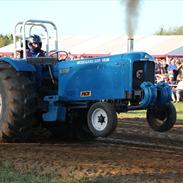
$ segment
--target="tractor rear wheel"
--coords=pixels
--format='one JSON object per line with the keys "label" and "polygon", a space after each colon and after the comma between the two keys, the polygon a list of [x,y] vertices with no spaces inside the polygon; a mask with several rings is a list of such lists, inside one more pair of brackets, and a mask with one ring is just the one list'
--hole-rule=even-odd
{"label": "tractor rear wheel", "polygon": [[170,130],[172,128],[176,121],[176,110],[173,104],[172,103],[168,103],[162,106],[156,106],[147,110],[147,120],[151,128],[156,131],[163,132]]}
{"label": "tractor rear wheel", "polygon": [[30,78],[29,74],[25,72],[16,72],[14,68],[10,65],[6,63],[0,63],[0,141],[6,141],[10,142],[21,141],[25,141],[29,139],[31,135],[33,125],[35,121],[34,118],[34,114],[36,110],[36,94],[35,90],[34,83]]}

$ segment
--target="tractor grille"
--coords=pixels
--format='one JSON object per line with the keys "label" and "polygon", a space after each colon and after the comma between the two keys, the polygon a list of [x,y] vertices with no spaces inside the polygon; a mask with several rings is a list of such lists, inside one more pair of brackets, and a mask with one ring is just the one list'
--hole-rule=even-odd
{"label": "tractor grille", "polygon": [[155,71],[155,66],[154,62],[150,61],[138,61],[133,63],[133,79],[132,86],[134,90],[138,90],[141,89],[140,86],[142,82],[146,81],[146,82],[148,81],[154,83],[155,74],[154,69]]}

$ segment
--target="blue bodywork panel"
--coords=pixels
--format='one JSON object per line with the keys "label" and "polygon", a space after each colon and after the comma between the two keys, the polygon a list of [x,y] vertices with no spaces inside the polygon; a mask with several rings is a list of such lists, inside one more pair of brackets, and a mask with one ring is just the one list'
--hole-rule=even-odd
{"label": "blue bodywork panel", "polygon": [[[127,109],[127,110],[146,109],[154,105],[158,106],[171,101],[171,88],[165,83],[154,84],[154,58],[143,52],[132,52],[134,53],[129,53],[95,58],[78,60],[58,62],[51,64],[53,77],[58,83],[58,90],[54,93],[44,97],[44,101],[48,103],[48,111],[43,114],[43,121],[65,121],[66,119],[67,108],[69,108],[69,103],[79,103],[92,101],[111,100],[122,100],[133,101],[137,97],[139,92],[141,98],[138,105],[127,105]],[[42,87],[42,80],[46,77],[50,77],[45,71],[47,67],[46,64],[31,64],[24,59],[1,58],[0,61],[10,64],[18,72],[22,71],[35,72],[35,77],[38,89]],[[62,104],[67,102],[67,107]],[[121,105],[126,105],[122,103]]]}
{"label": "blue bodywork panel", "polygon": [[[143,95],[138,105],[134,105],[136,106],[126,104],[127,106],[127,110],[146,109],[153,106],[159,106],[163,104],[171,101],[171,90],[169,86],[165,83],[155,85],[154,82],[155,78],[154,77],[154,60],[151,56],[143,52],[131,53],[96,58],[72,61],[60,62],[54,65],[53,70],[54,77],[58,80],[58,96],[50,97],[44,99],[49,102],[49,108],[48,112],[43,115],[44,121],[57,121],[55,120],[63,121],[66,116],[66,109],[62,106],[58,106],[58,103],[67,102],[97,101],[100,100],[112,100],[116,99],[123,100],[135,100],[132,96],[135,90],[138,92],[139,89],[142,96]],[[135,78],[139,88],[133,83]],[[141,73],[145,77],[137,79],[139,78]],[[128,98],[127,92],[129,94],[131,98]],[[151,79],[151,82],[147,81]],[[124,105],[123,103],[120,105]]]}
{"label": "blue bodywork panel", "polygon": [[28,62],[24,59],[16,59],[8,58],[4,57],[6,58],[0,58],[0,59],[1,62],[5,62],[9,64],[14,67],[16,71],[25,71],[32,72],[36,72],[36,71],[35,67],[31,64],[27,63]]}
{"label": "blue bodywork panel", "polygon": [[146,53],[142,52],[138,52],[136,53],[132,53],[122,54],[104,57],[72,61],[61,62],[55,65],[53,71],[54,71],[54,75],[58,80],[58,95],[62,100],[75,101],[91,100],[114,99],[125,99],[126,97],[125,91],[130,92],[132,91],[132,84],[133,62],[143,60],[141,61],[148,60],[149,62],[153,62],[153,58]]}
{"label": "blue bodywork panel", "polygon": [[66,117],[66,108],[64,107],[59,106],[54,104],[57,103],[59,100],[58,96],[46,96],[45,98],[44,96],[44,101],[45,101],[49,102],[48,111],[48,112],[43,114],[43,121],[65,121]]}

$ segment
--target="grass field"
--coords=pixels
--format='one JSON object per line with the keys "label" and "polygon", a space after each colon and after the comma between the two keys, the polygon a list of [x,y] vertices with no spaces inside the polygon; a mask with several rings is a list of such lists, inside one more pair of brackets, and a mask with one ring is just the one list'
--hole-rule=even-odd
{"label": "grass field", "polygon": [[30,172],[31,173],[22,173],[14,169],[13,166],[8,163],[2,163],[4,164],[0,164],[0,183],[67,183],[82,183],[87,181],[87,178],[84,178],[84,177],[79,180],[73,180],[65,181],[60,178],[54,177],[54,175],[52,176],[42,176],[34,175],[34,174]]}
{"label": "grass field", "polygon": [[[138,110],[136,111],[130,111],[126,113],[122,113],[117,116],[120,118],[146,118],[146,111],[144,110]],[[183,122],[183,102],[178,103],[174,104],[177,112],[177,122]]]}
{"label": "grass field", "polygon": [[0,165],[0,182],[3,183],[57,183],[57,181],[53,181],[48,178],[49,177],[44,177],[36,176],[30,173],[26,174],[22,174],[22,173],[15,170],[10,164],[6,163]]}

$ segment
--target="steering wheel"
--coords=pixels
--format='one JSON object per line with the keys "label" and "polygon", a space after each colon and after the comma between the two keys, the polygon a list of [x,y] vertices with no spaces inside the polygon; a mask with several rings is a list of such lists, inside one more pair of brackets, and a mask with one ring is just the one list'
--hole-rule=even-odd
{"label": "steering wheel", "polygon": [[[60,61],[65,61],[68,57],[68,53],[65,51],[56,51],[52,50],[54,51],[50,51],[48,55],[51,57],[53,57],[56,53],[57,57],[57,60]],[[64,53],[65,55],[65,57],[61,59],[59,59],[59,53]]]}

